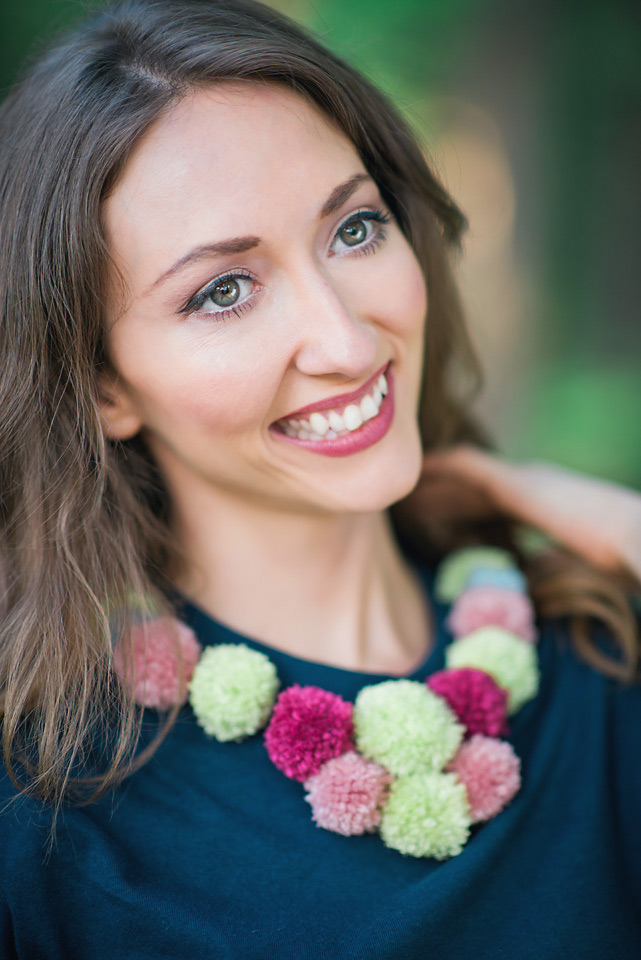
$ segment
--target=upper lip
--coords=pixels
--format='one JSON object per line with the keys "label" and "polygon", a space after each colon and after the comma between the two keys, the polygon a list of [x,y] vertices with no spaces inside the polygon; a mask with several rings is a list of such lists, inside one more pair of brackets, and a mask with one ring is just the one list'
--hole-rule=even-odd
{"label": "upper lip", "polygon": [[295,411],[285,415],[278,419],[294,419],[313,411],[330,409],[347,405],[353,402],[360,400],[370,388],[387,369],[391,361],[387,361],[384,365],[379,368],[364,384],[355,391],[341,394],[309,404]]}

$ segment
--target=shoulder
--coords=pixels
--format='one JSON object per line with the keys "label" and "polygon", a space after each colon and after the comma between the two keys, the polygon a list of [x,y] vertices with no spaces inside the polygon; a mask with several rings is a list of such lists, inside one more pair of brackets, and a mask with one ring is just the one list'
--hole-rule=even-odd
{"label": "shoulder", "polygon": [[0,762],[0,876],[0,888],[6,898],[12,888],[17,889],[45,858],[52,834],[53,818],[52,808],[38,799],[23,792],[13,783],[4,764]]}
{"label": "shoulder", "polygon": [[593,649],[602,662],[589,662],[573,640],[568,617],[541,621],[540,627],[540,662],[541,666],[540,719],[548,713],[559,756],[567,747],[568,769],[590,772],[584,783],[605,806],[613,807],[623,835],[630,844],[636,844],[637,863],[641,863],[641,832],[638,828],[638,818],[641,807],[641,764],[637,761],[641,734],[641,679],[626,681],[607,674],[607,663],[623,664],[623,657],[619,646],[606,625],[593,622],[590,631]]}

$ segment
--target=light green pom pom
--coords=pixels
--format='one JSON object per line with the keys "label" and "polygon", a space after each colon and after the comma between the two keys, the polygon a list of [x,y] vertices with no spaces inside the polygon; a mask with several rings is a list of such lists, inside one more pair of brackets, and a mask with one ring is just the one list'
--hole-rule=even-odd
{"label": "light green pom pom", "polygon": [[445,651],[446,666],[451,668],[474,667],[484,670],[492,675],[500,686],[508,690],[508,713],[512,714],[516,712],[538,692],[540,677],[537,660],[537,653],[535,645],[498,626],[486,626],[456,640]]}
{"label": "light green pom pom", "polygon": [[404,679],[387,681],[364,687],[356,698],[353,715],[357,748],[361,753],[386,767],[392,774],[399,775],[441,769],[454,755],[463,737],[464,729],[444,700],[433,693],[424,683]]}
{"label": "light green pom pom", "polygon": [[383,810],[379,831],[386,845],[402,853],[418,857],[429,857],[442,860],[460,853],[469,837],[471,821],[470,809],[466,789],[453,773],[436,773],[432,772],[400,777],[392,783],[388,800]]}
{"label": "light green pom pom", "polygon": [[434,584],[434,595],[441,603],[452,603],[464,589],[472,570],[479,567],[488,567],[494,569],[513,569],[517,567],[514,556],[507,551],[500,548],[479,546],[461,548],[448,555],[441,563],[438,568]]}
{"label": "light green pom pom", "polygon": [[238,740],[255,733],[266,723],[274,703],[279,684],[275,668],[267,656],[242,644],[221,644],[205,649],[195,669],[189,688],[189,698],[198,722],[208,734],[221,741]]}

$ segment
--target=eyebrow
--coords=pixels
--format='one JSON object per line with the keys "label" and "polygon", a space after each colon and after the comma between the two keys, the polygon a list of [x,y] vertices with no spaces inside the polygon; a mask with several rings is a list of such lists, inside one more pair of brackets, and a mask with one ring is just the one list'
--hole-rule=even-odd
{"label": "eyebrow", "polygon": [[360,173],[353,176],[346,181],[334,188],[327,200],[325,201],[320,210],[317,219],[320,221],[338,210],[352,195],[361,183],[367,181],[372,181],[372,177],[367,174]]}
{"label": "eyebrow", "polygon": [[[198,262],[218,256],[238,254],[243,253],[256,247],[262,242],[260,237],[254,236],[245,236],[203,245],[195,248],[176,261],[172,266],[153,282],[144,295],[147,295],[172,276],[189,264]],[[334,188],[329,196],[322,205],[317,217],[318,221],[326,218],[339,209],[352,195],[358,188],[362,182],[368,181],[373,182],[372,177],[364,173],[358,173]]]}

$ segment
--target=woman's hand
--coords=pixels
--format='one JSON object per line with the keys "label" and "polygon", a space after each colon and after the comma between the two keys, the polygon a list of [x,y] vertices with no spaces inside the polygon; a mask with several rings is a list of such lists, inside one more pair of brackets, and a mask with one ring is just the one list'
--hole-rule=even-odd
{"label": "woman's hand", "polygon": [[442,451],[425,454],[422,480],[412,497],[420,501],[426,510],[435,511],[444,519],[458,517],[483,518],[502,513],[541,531],[601,569],[633,578],[641,584],[641,494],[607,481],[598,480],[550,463],[537,461],[518,463],[508,461],[469,444],[462,444]]}

